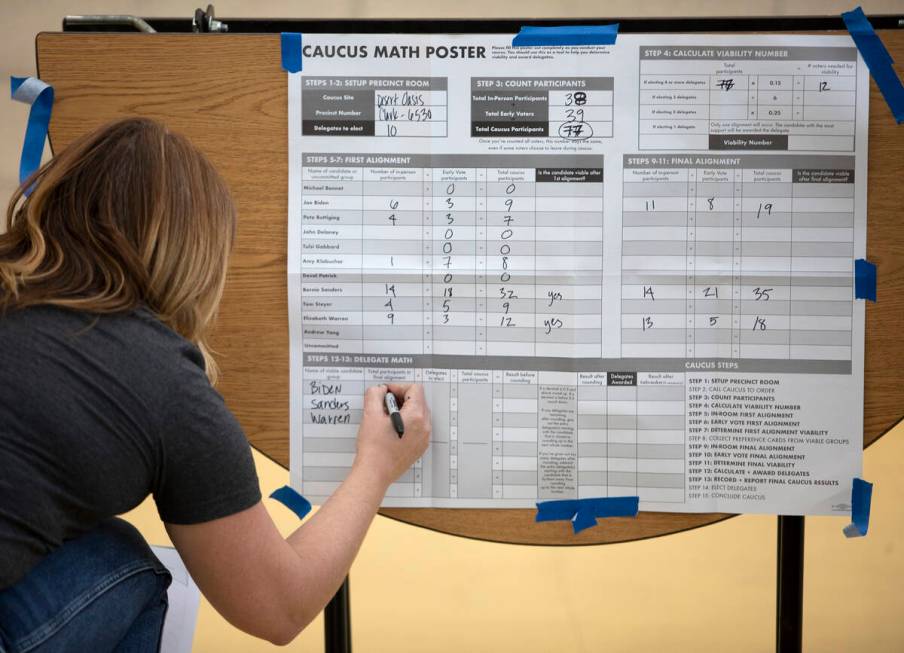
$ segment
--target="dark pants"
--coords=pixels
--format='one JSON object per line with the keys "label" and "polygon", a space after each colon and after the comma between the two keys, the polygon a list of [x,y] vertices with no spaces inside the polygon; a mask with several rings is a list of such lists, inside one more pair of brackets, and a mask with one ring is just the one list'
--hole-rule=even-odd
{"label": "dark pants", "polygon": [[111,519],[92,531],[66,543],[46,557],[15,585],[0,592],[0,653],[51,653],[77,651],[100,653],[111,651],[154,653],[159,650],[162,628],[167,608],[167,589],[171,580],[170,574],[154,555],[138,531],[124,520]]}

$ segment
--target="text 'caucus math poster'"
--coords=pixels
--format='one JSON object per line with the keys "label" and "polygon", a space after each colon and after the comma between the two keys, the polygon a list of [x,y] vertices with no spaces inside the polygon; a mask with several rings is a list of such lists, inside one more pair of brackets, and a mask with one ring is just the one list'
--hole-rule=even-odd
{"label": "text 'caucus math poster'", "polygon": [[854,259],[865,257],[868,73],[849,37],[784,36],[621,35],[614,46],[511,47],[512,35],[304,35],[303,72],[288,75],[290,162],[288,279],[291,340],[291,469],[293,486],[317,503],[335,491],[352,465],[364,388],[387,381],[424,383],[433,418],[433,437],[427,453],[388,491],[385,506],[526,508],[541,500],[638,495],[642,511],[850,514],[851,478],[860,475],[862,459],[864,306],[854,298]]}

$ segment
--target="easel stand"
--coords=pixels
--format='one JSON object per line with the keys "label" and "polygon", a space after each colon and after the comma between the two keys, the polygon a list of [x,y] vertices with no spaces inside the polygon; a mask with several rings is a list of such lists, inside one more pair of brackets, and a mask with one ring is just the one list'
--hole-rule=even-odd
{"label": "easel stand", "polygon": [[776,653],[800,653],[802,646],[803,573],[804,575],[804,516],[779,516],[777,523],[777,582],[776,621]]}
{"label": "easel stand", "polygon": [[[776,653],[800,653],[802,649],[802,620],[803,598],[804,532],[805,522],[803,516],[777,516],[777,589],[776,612]],[[325,609],[325,653],[351,653],[350,593],[348,576]]]}
{"label": "easel stand", "polygon": [[337,592],[324,609],[325,652],[330,653],[351,653],[350,595],[349,590],[349,580],[348,575]]}

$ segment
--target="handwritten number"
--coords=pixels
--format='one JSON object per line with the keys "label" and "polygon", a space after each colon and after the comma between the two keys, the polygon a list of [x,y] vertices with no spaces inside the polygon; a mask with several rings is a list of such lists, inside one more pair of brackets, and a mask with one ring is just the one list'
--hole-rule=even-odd
{"label": "handwritten number", "polygon": [[775,290],[772,288],[764,288],[758,287],[753,289],[753,293],[755,297],[755,301],[768,301],[772,298],[769,293],[773,292]]}
{"label": "handwritten number", "polygon": [[771,203],[762,203],[762,201],[759,205],[756,218],[759,219],[763,211],[765,211],[767,215],[771,215],[773,204]]}
{"label": "handwritten number", "polygon": [[565,96],[565,106],[571,106],[573,105],[578,106],[582,106],[586,104],[587,100],[587,96],[586,92],[582,91],[577,91],[575,92],[567,92]]}

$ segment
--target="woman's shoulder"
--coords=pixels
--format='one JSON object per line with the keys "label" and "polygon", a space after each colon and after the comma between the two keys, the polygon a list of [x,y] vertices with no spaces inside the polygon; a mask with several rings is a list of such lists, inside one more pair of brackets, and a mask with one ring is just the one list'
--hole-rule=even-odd
{"label": "woman's shoulder", "polygon": [[156,345],[165,349],[168,353],[177,355],[180,362],[199,369],[202,375],[205,371],[205,363],[203,355],[198,347],[163,322],[148,307],[142,306],[127,314],[127,319],[131,319],[141,323],[141,328],[145,329],[154,334]]}
{"label": "woman's shoulder", "polygon": [[39,347],[53,354],[77,353],[88,358],[104,362],[107,368],[125,368],[146,373],[151,370],[162,377],[174,372],[196,371],[204,374],[204,359],[199,349],[156,317],[154,313],[144,306],[132,310],[114,313],[98,313],[50,305],[36,305],[23,308],[7,310],[0,318],[0,331],[5,342],[26,348]]}

